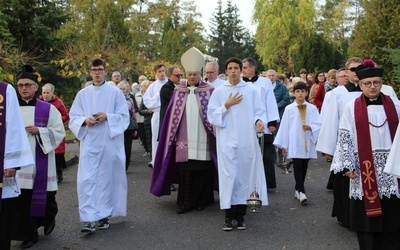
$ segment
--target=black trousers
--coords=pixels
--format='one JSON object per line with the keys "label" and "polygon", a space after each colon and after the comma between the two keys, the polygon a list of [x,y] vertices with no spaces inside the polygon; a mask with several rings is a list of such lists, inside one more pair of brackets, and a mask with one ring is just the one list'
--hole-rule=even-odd
{"label": "black trousers", "polygon": [[265,176],[266,176],[267,188],[276,188],[275,164],[276,160],[276,155],[275,146],[273,145],[274,135],[270,135],[266,134],[264,136],[264,144],[263,161]]}
{"label": "black trousers", "polygon": [[126,159],[125,166],[126,164],[126,171],[127,171],[129,166],[131,157],[132,143],[133,137],[133,133],[129,133],[125,132],[124,135],[124,147]]}
{"label": "black trousers", "polygon": [[138,123],[138,135],[140,140],[142,144],[142,145],[146,151],[147,153],[147,146],[146,135],[145,130],[144,123]]}
{"label": "black trousers", "polygon": [[225,209],[225,218],[231,219],[235,219],[237,220],[243,218],[246,214],[247,209],[247,205],[241,204],[239,205],[231,205],[231,208],[229,209]]}
{"label": "black trousers", "polygon": [[41,226],[44,226],[53,222],[58,212],[58,208],[57,203],[55,199],[56,191],[47,192],[46,208],[45,217],[34,217],[30,216],[30,209],[32,197],[32,193],[33,193],[31,189],[21,189],[21,195],[17,198],[15,198],[15,202],[13,216],[13,226],[14,224],[12,235],[13,240],[25,241],[29,240],[34,242],[38,240],[38,233],[37,229]]}
{"label": "black trousers", "polygon": [[66,163],[64,154],[55,154],[56,166],[57,179],[59,180],[59,181],[63,179],[63,173],[62,171],[65,167],[66,169]]}
{"label": "black trousers", "polygon": [[308,166],[309,159],[304,159],[294,158],[293,160],[292,158],[294,172],[295,184],[295,190],[299,191],[300,192],[305,193],[305,189],[304,185],[306,177]]}
{"label": "black trousers", "polygon": [[1,199],[0,223],[0,249],[4,250],[8,250],[10,249],[11,239],[11,233],[13,229],[13,211],[15,206],[15,202],[16,198],[10,198],[6,199]]}

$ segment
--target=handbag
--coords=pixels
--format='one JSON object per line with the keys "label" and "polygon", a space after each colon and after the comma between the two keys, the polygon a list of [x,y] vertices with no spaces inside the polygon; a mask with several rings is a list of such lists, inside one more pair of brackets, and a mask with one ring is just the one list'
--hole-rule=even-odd
{"label": "handbag", "polygon": [[130,121],[129,125],[126,130],[125,132],[129,133],[133,133],[138,130],[138,125],[135,119],[130,119]]}

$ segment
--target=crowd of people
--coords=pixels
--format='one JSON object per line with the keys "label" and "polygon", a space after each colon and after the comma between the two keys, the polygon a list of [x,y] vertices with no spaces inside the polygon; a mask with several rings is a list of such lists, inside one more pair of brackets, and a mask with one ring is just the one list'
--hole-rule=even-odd
{"label": "crowd of people", "polygon": [[132,141],[136,138],[143,147],[143,157],[150,157],[148,165],[152,170],[150,193],[156,196],[168,195],[177,190],[177,214],[183,214],[193,210],[201,211],[214,202],[214,191],[218,191],[220,208],[225,211],[222,230],[246,229],[247,200],[256,192],[261,205],[268,206],[268,191],[278,187],[275,177],[275,165],[291,159],[294,173],[294,196],[302,205],[308,201],[305,184],[309,160],[317,158],[319,151],[332,165],[327,188],[333,190],[334,203],[332,213],[341,225],[357,233],[360,249],[400,249],[400,207],[399,170],[396,152],[400,146],[399,118],[400,103],[392,87],[383,84],[383,70],[371,60],[364,61],[356,57],[348,59],[343,68],[309,74],[306,69],[301,69],[298,77],[289,78],[273,69],[258,73],[256,62],[251,58],[229,58],[221,71],[217,62],[206,62],[202,52],[192,47],[181,56],[182,69],[176,65],[167,68],[162,64],[155,64],[153,82],[143,75],[131,86],[118,70],[111,73],[111,81],[106,80],[108,73],[104,59],[96,58],[89,64],[91,80],[77,93],[69,112],[55,93],[54,84],[43,84],[42,93],[38,96],[38,76],[31,66],[25,65],[17,78],[18,94],[10,84],[0,83],[0,141],[2,192],[0,216],[1,249],[9,249],[11,240],[22,241],[22,249],[31,248],[38,240],[38,228],[44,226],[44,235],[49,235],[55,228],[58,209],[56,199],[57,186],[63,181],[62,170],[65,166],[65,122],[79,141],[80,155],[77,179],[77,188],[80,220],[83,224],[81,233],[90,233],[110,227],[109,217],[126,216],[127,204],[127,184],[126,173],[131,162]]}

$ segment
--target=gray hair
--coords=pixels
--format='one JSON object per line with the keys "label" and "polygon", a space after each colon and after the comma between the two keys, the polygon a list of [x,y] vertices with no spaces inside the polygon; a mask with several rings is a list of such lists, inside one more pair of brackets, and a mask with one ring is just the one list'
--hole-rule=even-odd
{"label": "gray hair", "polygon": [[52,93],[54,93],[55,89],[55,86],[54,85],[50,83],[46,83],[42,88],[42,90],[45,88],[49,88]]}
{"label": "gray hair", "polygon": [[213,67],[217,70],[219,70],[219,66],[217,62],[213,61],[209,62],[206,64],[206,67],[209,65],[215,66]]}

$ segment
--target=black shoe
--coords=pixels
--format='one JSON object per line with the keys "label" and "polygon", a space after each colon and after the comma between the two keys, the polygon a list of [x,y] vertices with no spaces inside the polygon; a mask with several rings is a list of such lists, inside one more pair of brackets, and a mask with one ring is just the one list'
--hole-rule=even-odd
{"label": "black shoe", "polygon": [[226,218],[225,220],[225,224],[223,226],[223,230],[225,231],[229,231],[233,230],[233,222],[232,224],[233,219],[229,218]]}
{"label": "black shoe", "polygon": [[187,213],[186,212],[187,210],[183,207],[178,207],[177,212],[179,214]]}
{"label": "black shoe", "polygon": [[170,186],[171,191],[176,191],[177,190],[175,186],[172,184],[171,183],[171,188]]}
{"label": "black shoe", "polygon": [[239,230],[243,230],[247,228],[246,222],[245,221],[243,217],[241,219],[240,217],[237,221],[237,227]]}
{"label": "black shoe", "polygon": [[23,241],[22,245],[21,243],[21,248],[24,249],[30,248],[31,247],[36,243],[38,242],[36,241],[26,240],[28,241]]}
{"label": "black shoe", "polygon": [[153,168],[153,164],[150,162],[149,161],[148,166],[149,168]]}
{"label": "black shoe", "polygon": [[44,235],[46,235],[46,236],[51,234],[55,227],[55,221],[54,219],[51,223],[44,226]]}
{"label": "black shoe", "polygon": [[58,184],[62,182],[63,181],[63,177],[59,177],[61,178],[58,178],[57,182]]}
{"label": "black shoe", "polygon": [[110,227],[109,221],[108,218],[105,218],[98,221],[98,229],[106,229]]}

